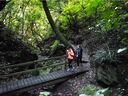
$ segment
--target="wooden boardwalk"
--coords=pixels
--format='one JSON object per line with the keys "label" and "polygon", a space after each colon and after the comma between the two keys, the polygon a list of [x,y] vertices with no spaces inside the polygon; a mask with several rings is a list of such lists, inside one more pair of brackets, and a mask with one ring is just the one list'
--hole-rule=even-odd
{"label": "wooden boardwalk", "polygon": [[[0,85],[0,96],[13,96],[13,94],[27,91],[33,89],[45,86],[49,86],[54,85],[58,83],[60,83],[66,80],[71,78],[72,77],[88,71],[89,71],[90,65],[89,59],[87,53],[86,55],[84,51],[83,54],[82,61],[87,61],[86,64],[81,64],[83,65],[78,68],[72,71],[67,72],[67,71],[63,69],[63,70],[56,71],[48,74],[46,75],[41,75],[37,76],[24,79],[23,79],[16,81],[9,82],[5,84]],[[60,57],[57,57],[48,59],[32,61],[28,62],[19,64],[16,64],[8,66],[2,67],[5,68],[18,67],[22,66],[26,65],[25,66],[33,64],[33,63],[38,64],[38,62],[43,62],[49,60],[60,59]],[[37,69],[30,69],[32,70],[23,71],[15,73],[4,75],[3,74],[0,78],[4,77],[5,76],[11,76],[16,75],[22,73],[31,72]],[[61,66],[65,65],[67,63],[65,62],[60,61],[60,63],[56,64],[54,64],[46,66],[46,67]],[[65,58],[65,56],[61,56],[61,58]],[[42,66],[41,68],[43,68]]]}
{"label": "wooden boardwalk", "polygon": [[75,76],[84,72],[88,71],[88,67],[85,65],[87,64],[83,65],[82,67],[78,67],[80,68],[73,70],[75,71],[70,71],[68,72],[64,70],[60,70],[55,72],[50,73],[47,75],[38,76],[29,78],[16,81],[11,82],[1,85],[0,86],[0,96],[4,96],[8,95],[11,96],[8,94],[14,94],[16,92],[21,92],[25,91],[41,86],[46,86],[51,85],[62,82],[63,81],[70,78],[70,77]]}

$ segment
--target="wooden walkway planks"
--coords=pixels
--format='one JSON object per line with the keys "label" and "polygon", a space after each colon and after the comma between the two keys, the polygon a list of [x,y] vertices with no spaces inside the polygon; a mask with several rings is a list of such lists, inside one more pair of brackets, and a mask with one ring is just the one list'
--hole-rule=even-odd
{"label": "wooden walkway planks", "polygon": [[55,83],[55,81],[57,82],[58,79],[58,83],[59,83],[61,79],[66,78],[68,78],[74,75],[75,75],[88,71],[86,66],[85,65],[81,67],[79,67],[79,69],[72,71],[66,72],[68,71],[62,70],[61,70],[54,72],[50,73],[47,75],[33,77],[29,78],[16,81],[7,83],[2,85],[0,85],[0,96],[7,93],[7,94],[13,92],[15,92],[19,90],[25,89],[29,87],[32,87],[32,85],[34,89],[34,86],[40,85],[42,86],[46,86],[46,82],[48,86],[48,84],[50,84]]}

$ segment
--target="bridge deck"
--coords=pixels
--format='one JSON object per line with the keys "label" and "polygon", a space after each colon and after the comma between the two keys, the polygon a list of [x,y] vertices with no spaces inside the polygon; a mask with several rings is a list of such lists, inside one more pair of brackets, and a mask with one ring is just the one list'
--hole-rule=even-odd
{"label": "bridge deck", "polygon": [[45,86],[50,84],[54,84],[58,82],[58,83],[63,80],[66,79],[67,79],[72,76],[75,75],[88,71],[88,69],[84,64],[82,67],[78,67],[80,68],[73,71],[70,71],[68,72],[64,70],[60,70],[55,72],[50,73],[47,75],[38,76],[29,78],[16,81],[11,82],[1,85],[0,86],[0,96],[3,95],[5,96],[7,94],[23,90],[27,90],[27,88],[31,87],[35,88],[33,87],[41,85],[39,86]]}

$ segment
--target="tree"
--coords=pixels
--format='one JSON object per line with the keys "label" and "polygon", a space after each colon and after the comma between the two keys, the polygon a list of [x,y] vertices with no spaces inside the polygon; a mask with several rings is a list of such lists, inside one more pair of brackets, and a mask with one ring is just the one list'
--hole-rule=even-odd
{"label": "tree", "polygon": [[72,46],[72,44],[70,44],[60,32],[56,26],[50,13],[46,0],[42,0],[42,4],[46,15],[49,22],[52,28],[54,33],[55,33],[59,40],[63,42],[65,46],[69,46],[68,45]]}

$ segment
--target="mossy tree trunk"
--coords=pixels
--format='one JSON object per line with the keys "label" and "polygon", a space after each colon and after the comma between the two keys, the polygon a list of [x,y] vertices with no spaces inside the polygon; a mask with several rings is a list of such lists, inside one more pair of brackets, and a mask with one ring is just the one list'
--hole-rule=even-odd
{"label": "mossy tree trunk", "polygon": [[73,45],[69,43],[66,39],[60,32],[56,26],[50,13],[46,0],[42,0],[42,3],[45,13],[50,24],[58,39],[66,46],[70,45],[71,46]]}

